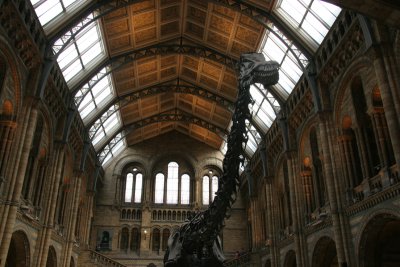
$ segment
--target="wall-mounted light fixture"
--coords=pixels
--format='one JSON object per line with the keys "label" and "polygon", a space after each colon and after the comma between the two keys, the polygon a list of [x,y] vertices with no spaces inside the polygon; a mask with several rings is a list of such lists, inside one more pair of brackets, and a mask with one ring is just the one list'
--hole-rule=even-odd
{"label": "wall-mounted light fixture", "polygon": [[144,240],[146,240],[147,234],[147,230],[145,228],[144,233]]}

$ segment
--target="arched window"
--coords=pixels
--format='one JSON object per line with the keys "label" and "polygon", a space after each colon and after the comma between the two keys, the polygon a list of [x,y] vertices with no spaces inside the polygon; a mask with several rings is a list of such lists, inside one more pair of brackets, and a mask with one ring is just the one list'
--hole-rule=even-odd
{"label": "arched window", "polygon": [[210,195],[209,180],[210,180],[208,176],[204,176],[203,179],[203,205],[208,205],[209,203],[209,193]]}
{"label": "arched window", "polygon": [[178,202],[178,185],[179,187],[178,180],[178,175],[179,165],[175,162],[170,162],[168,165],[167,189],[167,204],[177,204]]}
{"label": "arched window", "polygon": [[164,195],[164,176],[162,173],[158,173],[156,176],[155,185],[155,203],[159,203],[157,204],[163,203]]}
{"label": "arched window", "polygon": [[158,252],[160,248],[160,231],[159,229],[155,229],[153,230],[152,241],[152,249],[153,251],[157,251]]}
{"label": "arched window", "polygon": [[129,235],[129,229],[125,227],[124,227],[121,232],[120,243],[120,249],[122,250],[126,250],[128,249]]}
{"label": "arched window", "polygon": [[219,179],[217,175],[213,175],[213,171],[211,169],[208,173],[208,175],[204,175],[202,181],[203,205],[208,205],[214,200],[217,190],[218,192],[218,187]]}
{"label": "arched window", "polygon": [[168,241],[170,234],[170,230],[168,229],[164,229],[162,235],[162,249],[164,252],[167,248]]}
{"label": "arched window", "polygon": [[190,176],[187,174],[183,174],[181,178],[181,198],[180,200],[181,204],[189,204],[190,198]]}
{"label": "arched window", "polygon": [[179,204],[186,205],[190,204],[191,192],[191,179],[189,174],[183,172],[187,172],[188,169],[185,165],[182,170],[177,162],[169,162],[167,169],[167,174],[161,172],[157,173],[154,182],[154,203],[157,204]]}
{"label": "arched window", "polygon": [[140,246],[140,233],[138,229],[139,228],[133,228],[131,234],[131,242],[130,247],[131,251],[138,251]]}
{"label": "arched window", "polygon": [[132,199],[134,203],[141,203],[142,198],[143,182],[143,174],[139,172],[135,167],[133,171],[126,174],[126,178],[124,188],[124,197],[123,199],[125,203],[132,203]]}

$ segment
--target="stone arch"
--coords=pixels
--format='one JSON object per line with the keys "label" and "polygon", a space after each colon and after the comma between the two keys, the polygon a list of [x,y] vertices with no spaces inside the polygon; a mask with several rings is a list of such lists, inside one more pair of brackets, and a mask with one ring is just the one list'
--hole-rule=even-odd
{"label": "stone arch", "polygon": [[116,161],[116,162],[113,169],[113,174],[116,175],[121,175],[123,171],[124,168],[129,164],[133,162],[137,163],[138,164],[143,167],[143,175],[146,176],[150,173],[148,168],[148,164],[146,164],[146,159],[142,159],[144,158],[140,155],[132,154],[121,157],[121,158]]}
{"label": "stone arch", "polygon": [[287,161],[285,156],[281,155],[278,160],[275,169],[274,178],[272,182],[274,189],[273,197],[276,207],[275,212],[276,212],[275,216],[277,216],[279,233],[280,237],[288,236],[292,231],[292,223],[293,223],[291,210],[292,206],[290,202],[290,194],[292,194],[289,189],[289,172]]}
{"label": "stone arch", "polygon": [[316,244],[314,248],[313,256],[312,257],[312,267],[338,267],[338,262],[336,249],[334,240],[329,237],[325,236],[319,239]]}
{"label": "stone arch", "polygon": [[71,267],[75,267],[75,261],[73,257],[71,255],[70,266]]}
{"label": "stone arch", "polygon": [[46,267],[57,267],[57,257],[56,252],[53,246],[50,246],[49,249],[46,263]]}
{"label": "stone arch", "polygon": [[222,174],[222,166],[223,160],[215,157],[208,157],[210,158],[205,158],[198,161],[200,162],[196,165],[194,165],[199,167],[196,170],[195,176],[198,177],[202,177],[202,175],[207,168],[211,167],[213,168],[221,174]]}
{"label": "stone arch", "polygon": [[15,58],[17,58],[13,53],[9,46],[0,39],[0,69],[4,69],[4,72],[0,73],[0,100],[3,94],[3,87],[7,72],[10,71],[10,76],[13,82],[12,95],[10,95],[10,99],[13,103],[14,111],[13,115],[17,115],[21,107],[21,99],[22,95],[21,90],[21,82],[20,84],[21,79],[20,77],[21,75],[16,62]]}
{"label": "stone arch", "polygon": [[372,217],[366,224],[361,234],[358,246],[358,258],[360,267],[384,267],[399,266],[400,264],[400,241],[400,217],[390,213],[380,213]]}
{"label": "stone arch", "polygon": [[344,73],[340,80],[338,82],[338,89],[334,98],[333,103],[333,109],[334,113],[333,113],[335,124],[337,126],[341,125],[342,115],[342,111],[341,113],[343,103],[345,96],[346,91],[349,89],[354,77],[358,75],[360,76],[363,71],[369,68],[373,64],[369,58],[365,57],[360,57],[352,62]]}
{"label": "stone arch", "polygon": [[296,261],[296,255],[294,250],[289,250],[286,254],[283,267],[295,267],[297,266]]}
{"label": "stone arch", "polygon": [[30,266],[30,246],[29,241],[24,231],[18,230],[12,234],[10,245],[6,261],[6,266],[9,267],[23,267]]}
{"label": "stone arch", "polygon": [[272,266],[271,261],[270,259],[267,259],[265,263],[264,267],[271,267]]}

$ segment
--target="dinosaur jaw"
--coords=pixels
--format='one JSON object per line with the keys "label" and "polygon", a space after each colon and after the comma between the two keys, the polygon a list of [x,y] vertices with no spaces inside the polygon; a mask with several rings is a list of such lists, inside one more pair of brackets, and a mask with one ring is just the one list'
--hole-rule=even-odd
{"label": "dinosaur jaw", "polygon": [[253,83],[260,83],[266,86],[272,85],[277,83],[279,79],[279,64],[273,61],[269,61],[271,62],[266,62],[265,64],[259,65],[253,70],[252,74],[253,80],[252,78]]}
{"label": "dinosaur jaw", "polygon": [[274,61],[265,61],[265,56],[261,53],[247,53],[241,55],[241,65],[239,77],[239,82],[240,80],[242,86],[249,86],[255,83],[260,83],[265,86],[269,86],[277,83],[279,79],[279,64]]}

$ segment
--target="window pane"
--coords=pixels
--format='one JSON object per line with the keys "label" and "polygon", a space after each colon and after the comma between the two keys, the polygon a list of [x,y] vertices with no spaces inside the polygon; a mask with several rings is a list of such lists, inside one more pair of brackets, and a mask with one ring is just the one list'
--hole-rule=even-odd
{"label": "window pane", "polygon": [[277,10],[282,12],[288,23],[297,28],[303,29],[299,33],[305,38],[308,34],[308,39],[316,45],[320,44],[339,14],[341,9],[336,6],[324,2],[320,0],[282,0]]}
{"label": "window pane", "polygon": [[44,25],[46,24],[54,18],[58,16],[63,13],[66,13],[66,10],[64,10],[61,4],[62,2],[64,6],[68,11],[69,6],[75,2],[77,2],[77,0],[46,0],[42,1],[38,0],[31,0],[31,2],[33,6],[34,7],[41,24]]}
{"label": "window pane", "polygon": [[190,192],[190,179],[189,175],[185,174],[181,176],[181,204],[189,204]]}
{"label": "window pane", "polygon": [[213,201],[215,197],[215,194],[218,190],[218,178],[217,176],[213,176],[212,179],[212,192],[211,192],[212,194],[211,197]]}
{"label": "window pane", "polygon": [[143,175],[140,173],[139,172],[136,176],[135,189],[135,203],[140,203],[141,201],[142,193],[142,189]]}
{"label": "window pane", "polygon": [[176,162],[172,162],[168,164],[168,168],[167,187],[167,204],[177,204],[178,202],[178,170],[179,166]]}
{"label": "window pane", "polygon": [[155,186],[155,203],[163,203],[164,185],[164,175],[160,173],[156,175]]}
{"label": "window pane", "polygon": [[132,198],[133,179],[133,175],[132,173],[128,173],[126,178],[125,193],[125,202],[131,202]]}
{"label": "window pane", "polygon": [[209,200],[210,196],[209,195],[210,191],[209,184],[209,178],[208,176],[204,176],[203,179],[202,190],[203,188],[203,205],[207,205],[209,204]]}

